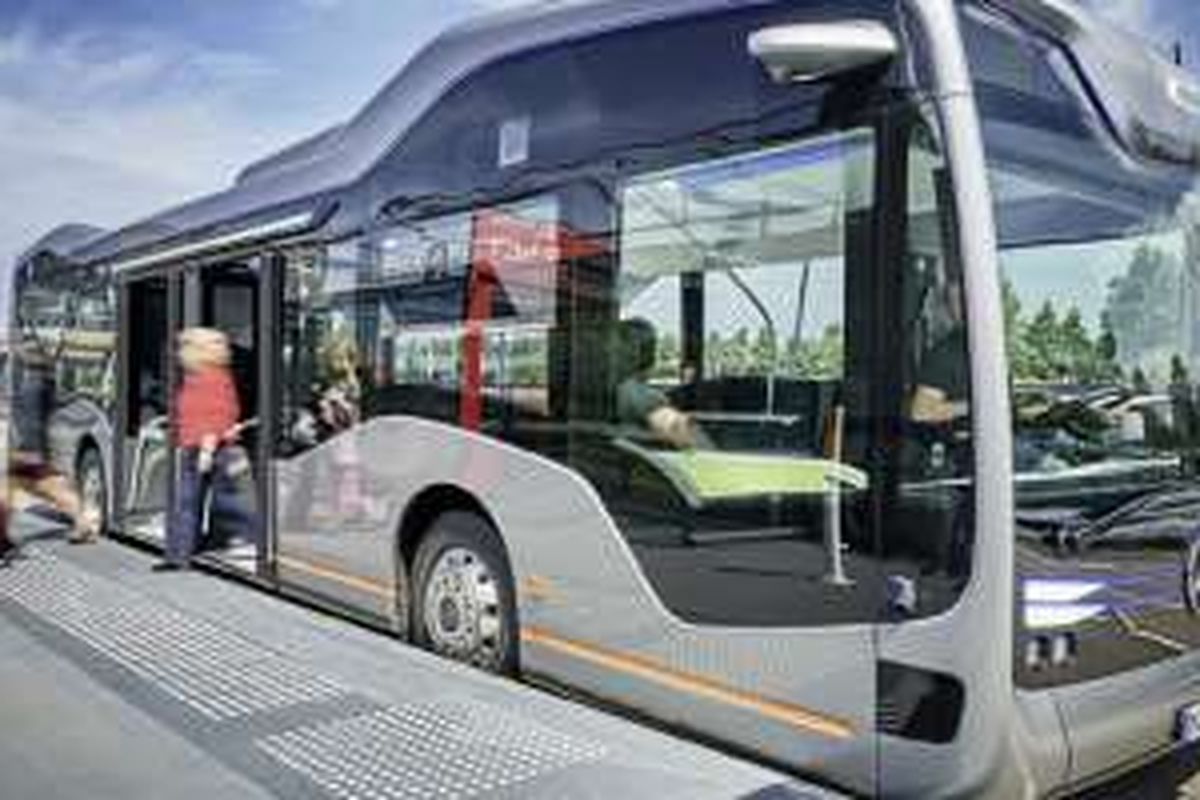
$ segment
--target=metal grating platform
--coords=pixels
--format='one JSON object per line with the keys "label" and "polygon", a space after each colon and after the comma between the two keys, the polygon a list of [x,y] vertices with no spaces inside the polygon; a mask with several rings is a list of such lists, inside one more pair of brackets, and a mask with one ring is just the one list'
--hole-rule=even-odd
{"label": "metal grating platform", "polygon": [[606,750],[596,743],[573,738],[514,715],[472,702],[460,701],[397,706],[339,721],[291,731],[260,740],[257,746],[281,763],[305,775],[333,795],[344,800],[404,800],[411,798],[469,798],[528,781],[566,767],[604,758]]}
{"label": "metal grating platform", "polygon": [[348,694],[348,689],[322,676],[294,665],[269,650],[210,623],[155,602],[112,581],[99,579],[45,553],[5,572],[0,580],[0,597],[15,603],[36,617],[70,635],[211,720],[222,721],[308,702],[317,702]]}

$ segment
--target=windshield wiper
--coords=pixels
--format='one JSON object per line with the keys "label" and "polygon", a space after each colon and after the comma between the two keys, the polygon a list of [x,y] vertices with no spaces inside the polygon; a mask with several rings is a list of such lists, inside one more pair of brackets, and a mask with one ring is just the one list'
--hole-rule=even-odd
{"label": "windshield wiper", "polygon": [[1191,537],[1195,538],[1200,532],[1200,486],[1181,482],[1167,486],[1154,488],[1138,494],[1120,503],[1116,507],[1089,521],[1076,526],[1066,521],[1055,533],[1056,544],[1062,548],[1078,551],[1104,536],[1135,515],[1153,509],[1162,513],[1155,514],[1156,518],[1179,516],[1184,511],[1194,510],[1197,523]]}

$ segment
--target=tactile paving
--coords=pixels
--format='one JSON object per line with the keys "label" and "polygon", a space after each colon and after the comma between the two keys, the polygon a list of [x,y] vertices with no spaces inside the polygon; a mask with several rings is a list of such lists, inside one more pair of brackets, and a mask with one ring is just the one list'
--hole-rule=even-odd
{"label": "tactile paving", "polygon": [[412,798],[468,798],[525,782],[572,765],[602,759],[606,753],[601,745],[569,736],[507,712],[466,700],[397,706],[307,728],[300,728],[259,740],[258,746],[279,762],[303,774],[334,796],[348,800],[406,800]]}
{"label": "tactile paving", "polygon": [[17,604],[31,614],[79,640],[167,694],[216,722],[299,704],[326,700],[348,693],[347,689],[215,624],[193,617],[112,581],[88,574],[47,554],[40,553],[0,575],[0,596]]}

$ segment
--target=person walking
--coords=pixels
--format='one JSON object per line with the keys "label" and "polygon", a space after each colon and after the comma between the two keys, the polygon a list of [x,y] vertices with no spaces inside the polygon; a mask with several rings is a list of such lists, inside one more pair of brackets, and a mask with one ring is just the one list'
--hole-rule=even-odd
{"label": "person walking", "polygon": [[[8,460],[8,477],[7,508],[14,508],[14,493],[18,491],[50,503],[54,510],[68,519],[73,527],[67,540],[74,544],[92,543],[99,537],[99,522],[95,515],[84,514],[82,503],[70,480],[55,465],[49,442],[49,419],[55,404],[55,368],[59,353],[47,353],[46,348],[31,331],[26,331],[15,353],[15,378],[13,386],[11,455]],[[12,541],[6,537],[10,550],[16,550]]]}
{"label": "person walking", "polygon": [[190,328],[181,333],[179,339],[179,359],[184,371],[184,379],[176,397],[174,436],[180,455],[176,497],[167,528],[165,558],[152,568],[157,571],[186,569],[198,549],[206,496],[210,499],[208,519],[232,525],[236,536],[257,541],[258,524],[254,516],[241,502],[232,472],[234,455],[229,446],[236,442],[239,430],[240,409],[230,367],[231,354],[227,338],[221,331],[207,328]]}
{"label": "person walking", "polygon": [[6,502],[0,499],[0,568],[8,566],[13,558],[16,554],[17,549],[9,534],[8,517],[8,507]]}

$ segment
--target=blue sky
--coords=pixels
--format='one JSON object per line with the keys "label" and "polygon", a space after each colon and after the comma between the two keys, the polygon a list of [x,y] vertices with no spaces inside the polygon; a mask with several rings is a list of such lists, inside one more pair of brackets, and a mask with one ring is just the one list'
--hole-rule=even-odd
{"label": "blue sky", "polygon": [[[509,0],[0,0],[0,209],[0,263],[5,271],[17,253],[56,223],[76,220],[114,227],[190,197],[225,187],[243,164],[350,115],[403,64],[415,49],[445,26],[480,11],[521,2]],[[1183,39],[1190,64],[1200,65],[1200,0],[1091,0],[1102,12],[1164,47],[1175,38]]]}
{"label": "blue sky", "polygon": [[447,25],[481,11],[511,4],[511,0],[93,0],[0,0],[0,208],[0,264],[5,272],[17,254],[48,229],[63,221],[86,221],[107,227],[128,223],[157,210],[228,185],[239,166],[353,114],[420,46]]}

